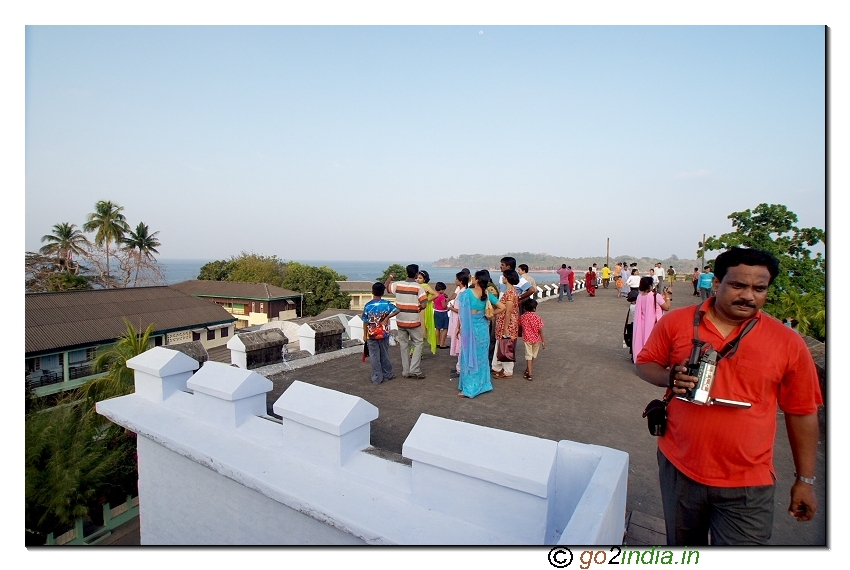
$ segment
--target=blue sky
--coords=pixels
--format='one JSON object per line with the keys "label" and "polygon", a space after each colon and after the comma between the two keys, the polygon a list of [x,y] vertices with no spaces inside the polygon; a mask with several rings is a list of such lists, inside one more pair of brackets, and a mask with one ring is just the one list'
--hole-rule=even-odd
{"label": "blue sky", "polygon": [[99,198],[121,203],[132,226],[141,220],[160,233],[164,258],[224,258],[244,250],[291,259],[434,259],[463,253],[542,252],[567,256],[604,255],[608,236],[612,255],[693,257],[700,236],[731,231],[727,215],[765,202],[785,204],[800,216],[800,226],[825,226],[825,34],[823,26],[484,26],[60,27],[31,25],[26,32],[26,250],[34,250],[55,222],[82,223]]}

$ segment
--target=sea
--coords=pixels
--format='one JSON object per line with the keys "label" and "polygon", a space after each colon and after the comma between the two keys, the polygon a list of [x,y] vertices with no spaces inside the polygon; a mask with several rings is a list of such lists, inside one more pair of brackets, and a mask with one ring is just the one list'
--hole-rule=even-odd
{"label": "sea", "polygon": [[[293,260],[313,266],[326,266],[341,274],[346,276],[348,281],[373,281],[380,277],[389,266],[399,262],[387,261],[352,261],[330,260]],[[172,284],[197,278],[201,266],[213,260],[207,259],[160,259],[159,262],[164,271],[167,283]],[[454,282],[455,275],[462,267],[435,267],[432,263],[420,262],[420,268],[428,272],[431,285],[441,280],[448,286]],[[553,272],[530,272],[529,275],[539,283],[554,283],[558,281],[558,275]],[[492,278],[496,279],[498,271],[491,271]],[[473,272],[479,268],[470,268]],[[576,276],[582,275],[578,271]]]}

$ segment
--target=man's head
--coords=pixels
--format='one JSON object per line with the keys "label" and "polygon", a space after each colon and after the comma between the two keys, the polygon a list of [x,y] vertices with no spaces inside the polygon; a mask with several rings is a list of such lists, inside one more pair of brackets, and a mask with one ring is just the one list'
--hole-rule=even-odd
{"label": "man's head", "polygon": [[571,266],[567,266],[567,269],[572,269]]}
{"label": "man's head", "polygon": [[714,284],[717,288],[715,310],[728,320],[741,322],[754,316],[765,304],[769,286],[779,273],[779,263],[776,257],[766,251],[748,248],[732,248],[718,256],[715,261]]}
{"label": "man's head", "polygon": [[407,279],[415,279],[419,271],[419,266],[416,264],[411,264],[406,266]]}
{"label": "man's head", "polygon": [[500,268],[503,272],[508,269],[512,270],[516,270],[516,259],[512,257],[503,257],[500,261]]}
{"label": "man's head", "polygon": [[607,268],[608,266],[607,262],[603,267]]}
{"label": "man's head", "polygon": [[373,296],[378,297],[382,297],[385,292],[385,287],[383,283],[377,282],[372,284],[372,292]]}
{"label": "man's head", "polygon": [[518,267],[519,273],[522,275],[527,274],[529,269],[527,264],[520,264]]}
{"label": "man's head", "polygon": [[562,264],[561,267],[563,269],[567,268],[566,264]]}
{"label": "man's head", "polygon": [[711,267],[708,265],[707,265],[702,269],[706,272],[710,272],[711,271]]}

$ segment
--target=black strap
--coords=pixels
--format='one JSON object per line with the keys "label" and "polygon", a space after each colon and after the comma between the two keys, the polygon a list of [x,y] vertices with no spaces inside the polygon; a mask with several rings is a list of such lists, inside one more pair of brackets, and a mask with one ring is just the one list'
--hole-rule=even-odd
{"label": "black strap", "polygon": [[[739,344],[743,337],[750,332],[757,322],[759,318],[752,318],[747,324],[740,333],[721,350],[718,353],[718,361],[722,358],[731,358],[737,350]],[[698,328],[702,318],[701,309],[704,303],[703,301],[696,308],[694,316],[694,337],[692,341],[694,345],[700,345],[704,344],[699,339]]]}

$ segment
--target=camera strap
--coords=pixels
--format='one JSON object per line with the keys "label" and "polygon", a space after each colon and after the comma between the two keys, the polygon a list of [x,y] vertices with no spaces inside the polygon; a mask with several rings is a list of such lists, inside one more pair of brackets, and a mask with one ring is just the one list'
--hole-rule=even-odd
{"label": "camera strap", "polygon": [[[718,360],[725,358],[731,358],[736,352],[739,344],[743,337],[750,332],[757,322],[759,318],[752,318],[747,324],[740,333],[721,350],[718,353]],[[692,341],[694,345],[704,345],[699,339],[698,327],[702,319],[701,309],[704,302],[697,306],[694,317],[694,338]]]}

